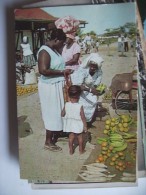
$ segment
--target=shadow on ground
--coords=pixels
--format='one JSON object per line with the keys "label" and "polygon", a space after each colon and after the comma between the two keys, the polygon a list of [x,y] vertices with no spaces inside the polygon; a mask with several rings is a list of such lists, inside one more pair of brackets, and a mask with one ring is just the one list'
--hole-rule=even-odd
{"label": "shadow on ground", "polygon": [[27,116],[21,116],[19,117],[18,118],[18,132],[19,138],[22,138],[30,135],[33,134],[32,128],[31,127],[29,123],[25,121],[27,118]]}

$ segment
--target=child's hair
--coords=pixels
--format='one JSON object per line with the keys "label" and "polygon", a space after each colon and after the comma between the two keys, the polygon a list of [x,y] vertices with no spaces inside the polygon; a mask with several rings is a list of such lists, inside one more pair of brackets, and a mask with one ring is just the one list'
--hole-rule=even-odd
{"label": "child's hair", "polygon": [[82,91],[80,86],[76,85],[71,85],[68,90],[68,94],[70,98],[79,98],[81,94]]}

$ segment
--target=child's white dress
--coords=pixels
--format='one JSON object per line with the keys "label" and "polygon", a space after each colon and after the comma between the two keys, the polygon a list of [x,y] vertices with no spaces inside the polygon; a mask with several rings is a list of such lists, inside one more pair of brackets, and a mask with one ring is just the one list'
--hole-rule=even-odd
{"label": "child's white dress", "polygon": [[82,104],[81,106],[81,104],[77,103],[66,102],[65,107],[65,114],[63,122],[64,121],[63,125],[64,123],[63,131],[66,132],[82,133],[83,131],[83,123],[80,115],[81,109]]}

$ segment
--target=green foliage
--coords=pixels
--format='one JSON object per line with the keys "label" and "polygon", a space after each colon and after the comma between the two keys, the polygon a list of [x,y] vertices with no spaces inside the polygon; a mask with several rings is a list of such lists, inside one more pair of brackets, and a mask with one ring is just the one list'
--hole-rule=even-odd
{"label": "green foliage", "polygon": [[109,29],[105,29],[104,37],[105,36],[117,36],[122,33],[125,34],[123,33],[128,33],[130,35],[134,34],[135,36],[137,32],[136,24],[134,23],[126,23],[125,25],[121,26],[120,26],[117,28]]}

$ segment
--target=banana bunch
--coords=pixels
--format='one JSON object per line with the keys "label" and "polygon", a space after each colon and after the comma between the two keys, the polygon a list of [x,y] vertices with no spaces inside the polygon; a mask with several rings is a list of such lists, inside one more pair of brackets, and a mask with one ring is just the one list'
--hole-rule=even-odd
{"label": "banana bunch", "polygon": [[127,148],[127,144],[123,138],[122,135],[121,135],[117,133],[112,133],[109,138],[110,145],[114,148],[113,151],[114,152],[119,152],[125,150]]}
{"label": "banana bunch", "polygon": [[107,87],[105,84],[102,83],[98,85],[96,89],[97,90],[101,93],[103,93]]}
{"label": "banana bunch", "polygon": [[133,138],[136,139],[137,138],[137,134],[135,133],[126,133],[124,131],[122,135],[124,139],[129,139]]}
{"label": "banana bunch", "polygon": [[100,137],[98,139],[97,137],[97,142],[98,144],[102,144],[102,142],[108,142],[108,138],[104,138]]}

